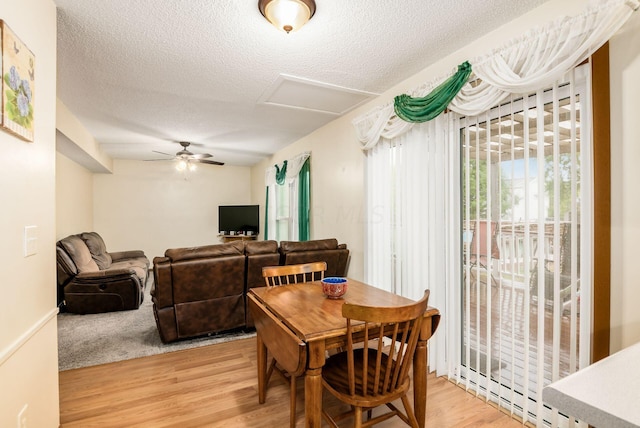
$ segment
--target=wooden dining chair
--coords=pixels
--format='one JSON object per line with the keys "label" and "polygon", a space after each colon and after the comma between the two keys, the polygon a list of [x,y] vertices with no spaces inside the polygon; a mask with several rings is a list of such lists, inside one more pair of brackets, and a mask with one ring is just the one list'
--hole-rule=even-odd
{"label": "wooden dining chair", "polygon": [[[326,262],[314,262],[302,264],[263,267],[262,272],[267,287],[285,286],[291,284],[303,283],[320,280],[324,279],[324,274],[327,268]],[[303,373],[288,369],[279,364],[276,358],[283,342],[274,342],[274,345],[269,350],[269,343],[265,342],[266,347],[272,355],[272,359],[267,372],[263,386],[264,390],[259,392],[262,397],[266,397],[266,390],[271,376],[274,371],[283,377],[290,387],[290,427],[295,428],[296,400],[296,378]]]}
{"label": "wooden dining chair", "polygon": [[[370,427],[396,415],[411,427],[419,427],[407,394],[410,384],[409,373],[419,337],[421,326],[428,302],[429,290],[426,290],[422,299],[411,305],[400,307],[373,307],[345,303],[342,307],[342,314],[347,320],[347,347],[345,351],[329,358],[322,371],[322,379],[323,387],[338,399],[351,406],[351,410],[336,416],[331,416],[323,409],[322,416],[331,427],[338,428],[337,422],[351,416],[355,418],[354,427]],[[384,404],[391,410],[372,418],[371,410]],[[405,410],[404,414],[391,402],[400,398]],[[368,420],[362,422],[363,410],[367,410]],[[386,346],[384,338],[390,339],[391,343]],[[358,343],[365,345],[359,348]]]}
{"label": "wooden dining chair", "polygon": [[324,274],[327,269],[327,263],[323,261],[321,262],[313,262],[309,263],[279,266],[271,266],[263,267],[262,272],[267,287],[278,286],[315,281],[324,279]]}

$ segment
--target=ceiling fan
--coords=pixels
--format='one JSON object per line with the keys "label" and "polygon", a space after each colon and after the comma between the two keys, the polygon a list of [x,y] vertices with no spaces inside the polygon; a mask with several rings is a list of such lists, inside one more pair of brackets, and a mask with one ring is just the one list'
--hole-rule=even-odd
{"label": "ceiling fan", "polygon": [[156,151],[155,150],[152,152],[172,157],[172,159],[152,159],[152,161],[163,160],[174,160],[178,161],[178,168],[183,169],[189,166],[193,162],[215,165],[223,165],[225,163],[208,159],[212,157],[212,155],[207,153],[195,154],[188,150],[191,143],[182,141],[178,143],[182,146],[182,150],[178,151],[175,155],[171,155],[167,153]]}

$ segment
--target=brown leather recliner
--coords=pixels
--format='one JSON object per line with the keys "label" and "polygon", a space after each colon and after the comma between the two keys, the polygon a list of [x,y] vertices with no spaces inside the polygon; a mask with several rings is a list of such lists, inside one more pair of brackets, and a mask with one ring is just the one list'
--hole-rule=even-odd
{"label": "brown leather recliner", "polygon": [[84,314],[137,309],[143,301],[145,288],[148,275],[149,261],[144,252],[139,250],[116,252],[107,252],[105,243],[100,235],[94,232],[85,232],[77,235],[72,235],[60,240],[56,244],[58,305],[64,304],[64,309],[68,312]]}
{"label": "brown leather recliner", "polygon": [[307,263],[321,261],[327,262],[327,270],[324,277],[337,276],[346,276],[348,268],[349,254],[346,244],[338,244],[337,239],[326,239],[307,241],[280,241],[281,264],[286,265]]}
{"label": "brown leather recliner", "polygon": [[153,259],[155,283],[151,293],[154,304],[153,309],[161,340],[166,343],[185,338],[199,336],[244,327],[246,322],[245,263],[244,244],[241,240],[232,243],[191,248],[170,249],[165,252],[165,257],[157,257]]}

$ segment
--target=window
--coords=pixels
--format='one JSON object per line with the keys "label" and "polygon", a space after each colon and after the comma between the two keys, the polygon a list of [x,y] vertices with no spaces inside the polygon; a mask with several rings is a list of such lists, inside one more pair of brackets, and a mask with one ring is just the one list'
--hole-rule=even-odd
{"label": "window", "polygon": [[310,227],[309,221],[310,217],[310,153],[304,153],[291,160],[284,161],[282,165],[277,165],[267,170],[265,180],[267,184],[266,195],[265,238],[280,241],[286,240],[295,241],[305,241],[310,239],[309,233]]}
{"label": "window", "polygon": [[289,240],[293,235],[293,227],[292,214],[290,210],[290,199],[296,195],[292,195],[292,191],[290,183],[282,183],[282,185],[278,184],[275,187],[276,199],[276,233],[274,238],[279,241],[284,240]]}

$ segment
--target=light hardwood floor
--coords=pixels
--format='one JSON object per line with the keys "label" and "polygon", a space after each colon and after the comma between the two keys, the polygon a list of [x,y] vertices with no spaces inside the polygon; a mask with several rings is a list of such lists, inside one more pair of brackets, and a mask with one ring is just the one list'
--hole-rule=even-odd
{"label": "light hardwood floor", "polygon": [[[278,376],[272,377],[265,404],[258,405],[255,338],[251,338],[198,348],[102,365],[59,372],[61,427],[232,427],[271,428],[288,427],[289,409],[289,389]],[[443,378],[437,378],[431,375],[428,382],[427,428],[489,427],[508,428],[523,427],[520,423]],[[304,386],[302,380],[298,386],[298,426],[304,426]],[[376,426],[383,428],[406,426],[397,417]],[[324,407],[333,408],[344,406],[325,393]],[[346,420],[344,426],[350,426],[351,420]]]}

